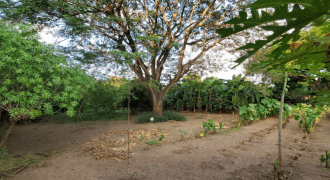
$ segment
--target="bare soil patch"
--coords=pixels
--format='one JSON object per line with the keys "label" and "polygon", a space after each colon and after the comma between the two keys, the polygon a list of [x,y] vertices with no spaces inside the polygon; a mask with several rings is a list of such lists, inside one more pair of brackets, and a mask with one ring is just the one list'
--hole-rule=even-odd
{"label": "bare soil patch", "polygon": [[[189,119],[184,122],[171,121],[163,123],[136,124],[136,116],[132,117],[130,121],[131,137],[130,158],[127,160],[127,121],[114,121],[110,122],[102,121],[62,124],[58,124],[63,116],[46,116],[38,123],[31,123],[21,124],[14,127],[5,145],[9,149],[12,156],[20,156],[28,153],[46,155],[53,152],[51,157],[45,157],[40,166],[26,168],[13,176],[2,177],[4,179],[49,180],[62,179],[66,180],[81,179],[128,179],[153,179],[161,180],[186,179],[231,179],[272,179],[273,168],[278,151],[278,137],[277,128],[278,118],[274,117],[263,120],[241,128],[230,130],[230,127],[237,125],[238,115],[226,114],[207,114],[182,112]],[[304,139],[304,134],[298,127],[299,122],[292,119],[288,122],[283,130],[283,154],[284,166],[282,170],[285,175],[290,175],[289,179],[298,180],[330,179],[330,171],[323,169],[318,159],[321,154],[330,149],[330,118],[323,118],[314,132]],[[202,128],[202,121],[206,122],[208,118],[221,123],[228,129],[216,134],[197,138],[200,132],[205,132]],[[159,144],[147,145],[145,141],[157,140],[162,133],[165,137]],[[180,129],[186,133],[180,143],[181,134]]]}

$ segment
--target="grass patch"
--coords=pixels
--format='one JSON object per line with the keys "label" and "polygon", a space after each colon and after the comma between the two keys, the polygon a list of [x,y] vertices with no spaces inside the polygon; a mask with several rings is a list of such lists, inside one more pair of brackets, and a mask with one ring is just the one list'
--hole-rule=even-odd
{"label": "grass patch", "polygon": [[[74,117],[71,118],[64,113],[65,114],[61,114],[59,123],[61,124],[77,122],[86,121],[94,121],[98,120],[109,121],[126,120],[128,119],[128,115],[127,112],[117,111],[103,111],[94,113],[91,112],[81,113],[81,119],[82,120],[78,121],[78,113],[76,113]],[[58,116],[60,115],[55,115]],[[57,119],[59,119],[58,117]]]}
{"label": "grass patch", "polygon": [[170,111],[164,111],[163,114],[163,116],[158,116],[158,117],[154,114],[150,112],[146,112],[138,114],[137,121],[137,123],[148,123],[150,122],[150,118],[152,117],[154,118],[154,122],[167,122],[169,120],[181,121],[185,121],[186,119],[186,117],[176,112]]}
{"label": "grass patch", "polygon": [[40,159],[40,157],[39,156],[30,154],[25,154],[27,155],[17,157],[7,158],[0,160],[0,178],[2,178],[5,176],[11,175],[18,171],[31,166],[37,166]]}
{"label": "grass patch", "polygon": [[158,141],[157,140],[153,140],[151,141],[145,141],[145,143],[149,145],[158,144]]}

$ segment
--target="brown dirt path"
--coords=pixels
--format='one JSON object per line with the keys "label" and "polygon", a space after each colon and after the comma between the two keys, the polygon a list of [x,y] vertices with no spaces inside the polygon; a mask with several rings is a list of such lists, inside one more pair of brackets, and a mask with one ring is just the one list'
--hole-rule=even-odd
{"label": "brown dirt path", "polygon": [[[271,175],[278,150],[277,141],[278,131],[266,129],[278,123],[278,118],[269,118],[244,127],[237,131],[233,130],[229,133],[223,133],[206,137],[189,140],[189,130],[198,135],[202,131],[202,122],[210,118],[218,122],[223,122],[227,127],[235,123],[239,116],[228,114],[206,114],[204,119],[194,119],[201,114],[185,113],[189,121],[181,122],[175,122],[140,124],[135,124],[136,119],[133,115],[130,127],[131,129],[144,128],[158,128],[169,135],[161,141],[162,146],[141,144],[137,148],[133,148],[129,164],[129,171],[130,179],[149,179],[166,180],[185,179],[189,180],[198,179],[235,179],[239,180],[264,179],[271,179]],[[48,121],[34,124],[27,124],[15,126],[5,145],[6,145],[12,154],[37,153],[59,151],[63,152],[52,157],[44,162],[44,166],[37,168],[29,168],[8,179],[27,180],[75,180],[86,179],[90,180],[97,179],[127,179],[127,160],[117,162],[111,159],[96,160],[93,156],[81,152],[81,146],[85,140],[100,137],[106,132],[112,130],[125,130],[127,126],[127,121],[106,122],[102,121],[81,124],[77,123],[65,124],[54,124],[58,120],[48,116]],[[309,135],[307,140],[302,139],[304,135],[298,127],[298,121],[291,119],[283,131],[283,143],[284,173],[294,180],[330,179],[330,171],[324,170],[317,158],[327,149],[330,150],[330,118],[323,118],[313,133]],[[187,132],[183,142],[179,142],[180,136],[179,128]],[[298,160],[291,159],[295,156]]]}

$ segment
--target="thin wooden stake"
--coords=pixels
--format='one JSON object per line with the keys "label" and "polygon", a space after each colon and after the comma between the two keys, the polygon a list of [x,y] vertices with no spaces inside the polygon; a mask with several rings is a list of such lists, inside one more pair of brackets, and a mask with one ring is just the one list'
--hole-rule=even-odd
{"label": "thin wooden stake", "polygon": [[330,157],[328,155],[328,151],[326,151],[326,168],[329,168],[329,159]]}
{"label": "thin wooden stake", "polygon": [[284,96],[286,91],[287,77],[287,73],[285,73],[285,76],[284,85],[281,98],[280,108],[279,121],[278,134],[278,138],[279,154],[279,165],[280,167],[283,166],[282,149],[282,126],[283,112],[284,100]]}
{"label": "thin wooden stake", "polygon": [[129,134],[130,129],[129,128],[129,117],[130,101],[130,82],[129,80],[128,89],[128,124],[127,133],[128,137],[127,146],[127,159],[128,157],[127,165],[127,180],[129,177],[129,157],[130,159],[129,152],[130,154],[129,150],[130,152],[129,145],[130,141]]}

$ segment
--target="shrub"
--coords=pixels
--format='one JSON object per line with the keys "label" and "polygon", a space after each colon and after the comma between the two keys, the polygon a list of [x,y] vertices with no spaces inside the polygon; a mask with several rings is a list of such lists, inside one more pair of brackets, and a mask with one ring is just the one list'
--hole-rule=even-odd
{"label": "shrub", "polygon": [[154,122],[167,122],[169,120],[181,121],[185,121],[186,119],[186,117],[176,112],[168,111],[164,111],[163,114],[163,116],[157,116],[154,114],[150,112],[140,113],[137,118],[137,123],[149,123],[151,117],[154,117]]}
{"label": "shrub", "polygon": [[183,121],[187,120],[185,116],[180,114],[176,112],[170,111],[164,111],[163,114],[163,116],[167,116],[168,118],[168,120]]}
{"label": "shrub", "polygon": [[150,118],[152,117],[156,117],[154,116],[156,115],[150,112],[146,112],[138,114],[137,121],[137,123],[148,123],[150,122]]}
{"label": "shrub", "polygon": [[159,117],[154,117],[154,122],[167,122],[169,120],[167,116],[157,116]]}

